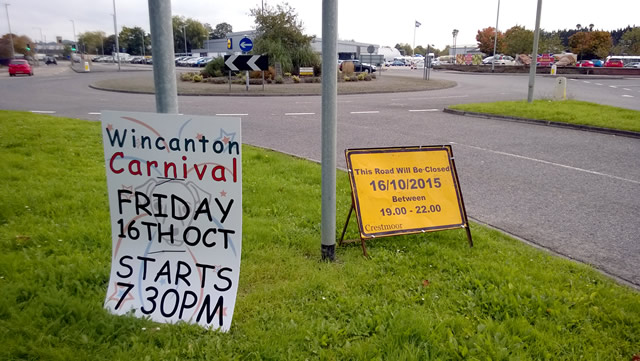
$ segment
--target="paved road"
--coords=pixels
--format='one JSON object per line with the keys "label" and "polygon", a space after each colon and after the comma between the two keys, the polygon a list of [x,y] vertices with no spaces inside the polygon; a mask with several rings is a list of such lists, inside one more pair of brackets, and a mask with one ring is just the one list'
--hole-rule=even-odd
{"label": "paved road", "polygon": [[[526,98],[527,76],[469,75],[436,72],[435,77],[456,80],[460,86],[450,89],[427,92],[340,96],[338,102],[338,158],[340,168],[345,166],[343,152],[344,148],[436,144],[453,144],[468,212],[476,220],[489,224],[571,258],[591,264],[605,272],[640,287],[640,141],[636,139],[525,124],[457,116],[440,112],[444,106],[459,103]],[[180,97],[180,110],[186,113],[238,115],[243,118],[243,141],[320,161],[320,96],[304,97]],[[101,109],[144,111],[155,111],[154,96],[136,95],[96,91],[87,87],[90,82],[109,76],[129,76],[125,74],[76,74],[65,70],[43,69],[31,78],[10,78],[0,75],[0,108],[54,112],[58,115],[97,120]],[[589,97],[601,97],[600,102],[636,109],[640,108],[640,79],[599,79],[585,84],[583,80],[570,82],[569,95],[577,99],[594,100]],[[538,78],[536,96],[549,94],[554,79]],[[416,72],[398,70],[405,76],[418,76]]]}

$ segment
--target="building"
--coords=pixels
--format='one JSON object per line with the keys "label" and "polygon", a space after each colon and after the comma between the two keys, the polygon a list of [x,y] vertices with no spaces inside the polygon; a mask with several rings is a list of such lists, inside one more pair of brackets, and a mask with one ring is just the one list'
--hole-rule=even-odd
{"label": "building", "polygon": [[[239,42],[244,38],[248,38],[254,41],[257,34],[255,30],[234,32],[226,34],[226,39],[219,39],[207,40],[204,42],[203,49],[192,49],[192,55],[209,56],[220,56],[234,54],[241,54],[242,52],[239,46]],[[359,59],[361,54],[368,54],[368,50],[369,46],[373,46],[374,54],[378,54],[379,45],[352,41],[338,40],[337,45],[338,59],[345,60]],[[322,38],[313,38],[311,45],[313,50],[319,53],[322,52]]]}

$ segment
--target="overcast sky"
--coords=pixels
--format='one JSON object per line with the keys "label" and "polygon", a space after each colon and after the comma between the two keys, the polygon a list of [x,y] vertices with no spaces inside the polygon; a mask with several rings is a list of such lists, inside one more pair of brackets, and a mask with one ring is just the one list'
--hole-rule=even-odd
{"label": "overcast sky", "polygon": [[[397,43],[413,44],[415,31],[415,46],[432,44],[441,49],[452,43],[452,32],[454,28],[459,30],[457,45],[476,45],[475,37],[479,29],[495,25],[498,0],[454,0],[418,1],[340,0],[338,15],[338,38],[373,44],[393,46]],[[26,35],[39,42],[43,36],[48,42],[61,35],[64,39],[73,39],[73,22],[76,34],[88,31],[101,30],[113,35],[113,0],[1,0],[0,33],[5,34],[9,30],[4,4],[9,2],[8,11],[12,33]],[[575,24],[588,25],[593,23],[596,29],[611,30],[640,24],[640,0],[557,0],[543,2],[541,28],[551,30],[575,28]],[[260,0],[173,0],[172,5],[172,14],[192,18],[215,27],[217,23],[226,22],[233,26],[234,31],[251,30],[254,26],[253,18],[249,14],[249,10],[261,6]],[[516,25],[521,25],[534,30],[537,0],[501,0],[499,26],[501,31]],[[148,0],[116,0],[118,28],[139,26],[149,31]],[[288,0],[289,4],[296,10],[307,34],[321,37],[322,25],[322,0]],[[416,19],[422,26],[414,28]],[[274,5],[282,2],[269,1]]]}

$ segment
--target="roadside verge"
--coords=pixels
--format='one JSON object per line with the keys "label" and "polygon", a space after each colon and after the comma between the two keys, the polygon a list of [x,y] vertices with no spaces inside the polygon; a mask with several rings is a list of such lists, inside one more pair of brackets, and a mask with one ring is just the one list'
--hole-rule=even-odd
{"label": "roadside verge", "polygon": [[443,109],[443,112],[463,116],[469,116],[488,119],[504,120],[506,121],[526,123],[563,128],[586,131],[619,136],[623,136],[633,138],[640,139],[640,132],[622,130],[585,125],[560,122],[520,117],[485,113],[452,109],[447,107]]}

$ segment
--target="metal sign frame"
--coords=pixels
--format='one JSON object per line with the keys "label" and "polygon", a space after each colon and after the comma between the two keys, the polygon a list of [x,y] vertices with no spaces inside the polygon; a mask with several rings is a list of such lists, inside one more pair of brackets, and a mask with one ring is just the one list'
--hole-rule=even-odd
{"label": "metal sign frame", "polygon": [[[352,206],[347,217],[340,241],[342,244],[351,213],[355,210],[363,252],[367,256],[365,240],[374,238],[398,235],[422,233],[443,230],[465,228],[470,248],[473,244],[468,219],[460,187],[451,145],[436,145],[432,146],[393,147],[385,148],[368,148],[346,149],[345,154],[352,193]],[[355,168],[352,156],[357,155],[395,154],[400,158],[404,155],[416,156],[416,152],[432,155],[434,151],[439,152],[446,152],[447,158],[447,170],[440,172],[451,177],[446,182],[443,192],[455,193],[455,208],[447,211],[461,221],[458,222],[444,222],[447,224],[438,224],[414,226],[410,228],[402,228],[388,230],[374,231],[367,230],[363,221],[363,213],[374,202],[367,197],[368,192],[358,188],[356,177],[370,177],[372,173],[363,173]],[[415,175],[409,175],[407,181],[422,179]],[[408,217],[426,217],[413,214],[404,214]],[[402,189],[395,188],[396,194],[402,194]],[[401,217],[404,215],[393,214],[393,216]],[[386,181],[382,184],[390,185]],[[401,176],[406,178],[407,174]],[[391,184],[395,184],[392,179]],[[402,179],[398,181],[406,181]]]}

